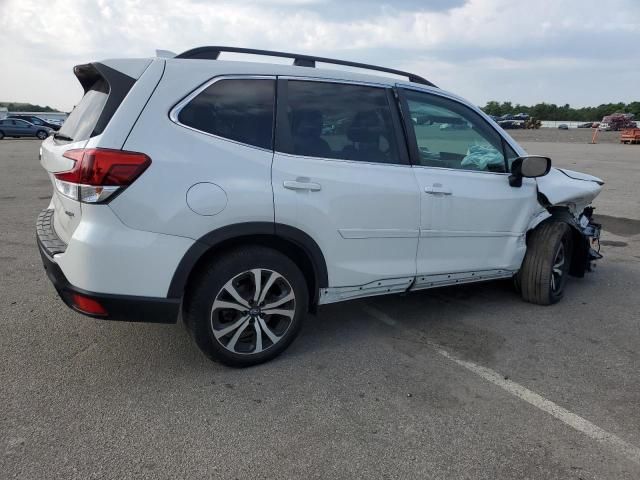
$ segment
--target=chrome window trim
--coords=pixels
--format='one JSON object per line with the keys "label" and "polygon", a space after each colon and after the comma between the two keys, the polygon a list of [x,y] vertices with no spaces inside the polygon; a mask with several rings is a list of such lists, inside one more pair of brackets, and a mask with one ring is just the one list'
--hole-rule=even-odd
{"label": "chrome window trim", "polygon": [[477,173],[505,176],[510,175],[510,173],[504,172],[494,172],[488,171],[467,169],[446,167],[441,167],[421,165],[411,165],[415,168],[428,169],[432,169],[452,171],[458,172]]}
{"label": "chrome window trim", "polygon": [[410,168],[413,166],[410,164],[390,163],[380,162],[376,162],[356,160],[337,158],[325,157],[321,157],[302,155],[294,154],[283,152],[279,150],[275,150],[275,153],[282,156],[292,157],[317,161],[334,162],[350,163],[360,165],[372,165],[392,167],[397,167]]}
{"label": "chrome window trim", "polygon": [[282,75],[278,75],[278,79],[286,80],[299,81],[310,81],[324,83],[334,83],[350,85],[358,85],[371,87],[376,88],[380,88],[393,89],[394,86],[390,84],[371,82],[355,80],[345,80],[337,78],[327,78],[323,77]]}
{"label": "chrome window trim", "polygon": [[[275,152],[273,148],[269,149],[246,143],[240,141],[217,135],[181,123],[178,118],[181,110],[197,96],[212,85],[221,80],[272,80],[275,82],[277,79],[276,75],[254,75],[249,74],[245,75],[221,75],[210,79],[194,90],[173,106],[169,112],[169,119],[177,125],[195,132],[211,137],[233,143],[239,145],[271,153]],[[276,110],[275,85],[274,83],[274,119],[272,131],[272,136],[275,128],[275,114]]]}

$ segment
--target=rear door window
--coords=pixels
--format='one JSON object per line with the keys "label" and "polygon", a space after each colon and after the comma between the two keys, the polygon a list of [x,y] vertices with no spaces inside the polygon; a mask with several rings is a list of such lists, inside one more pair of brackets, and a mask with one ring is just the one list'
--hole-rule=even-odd
{"label": "rear door window", "polygon": [[221,79],[208,86],[198,94],[179,110],[177,121],[183,125],[212,135],[266,149],[273,149],[273,131],[275,103],[275,79]]}
{"label": "rear door window", "polygon": [[289,80],[287,87],[287,131],[279,134],[283,141],[278,148],[287,153],[304,156],[391,164],[404,163],[404,158],[401,154],[401,146],[394,124],[386,88],[314,81]]}

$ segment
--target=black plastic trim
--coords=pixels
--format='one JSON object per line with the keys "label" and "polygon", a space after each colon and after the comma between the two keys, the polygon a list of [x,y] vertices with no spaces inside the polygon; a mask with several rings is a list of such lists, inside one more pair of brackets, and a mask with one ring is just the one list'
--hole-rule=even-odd
{"label": "black plastic trim", "polygon": [[[48,277],[53,284],[64,303],[72,309],[89,317],[108,320],[153,323],[176,323],[178,318],[180,303],[180,299],[173,299],[137,296],[106,294],[91,292],[71,285],[60,268],[46,252],[39,240],[38,244],[43,264]],[[105,316],[88,314],[75,308],[72,301],[72,296],[75,293],[83,295],[99,302],[109,313]]]}
{"label": "black plastic trim", "polygon": [[53,223],[54,211],[53,209],[49,210],[45,209],[38,216],[36,226],[37,239],[42,249],[44,249],[49,256],[52,256],[58,253],[62,253],[66,251],[67,245],[58,236],[54,229]]}
{"label": "black plastic trim", "polygon": [[319,246],[309,235],[298,229],[287,225],[268,222],[248,222],[226,226],[208,233],[198,239],[184,255],[177,268],[172,279],[167,295],[171,299],[179,299],[183,297],[185,287],[191,273],[198,262],[207,252],[226,241],[246,237],[263,235],[282,239],[293,243],[302,249],[310,260],[314,271],[316,290],[328,287],[328,273],[325,259]]}
{"label": "black plastic trim", "polygon": [[395,91],[399,107],[401,120],[406,138],[410,163],[413,165],[420,165],[420,157],[417,143],[417,139],[413,125],[411,121],[411,117],[407,99],[406,98],[405,90],[401,88],[396,88]]}
{"label": "black plastic trim", "polygon": [[407,165],[411,165],[409,157],[408,143],[407,140],[402,122],[402,117],[396,97],[396,91],[392,88],[387,88],[386,91],[388,103],[390,110],[397,148],[399,155],[400,164]]}
{"label": "black plastic trim", "polygon": [[109,86],[109,92],[107,100],[98,120],[93,130],[92,137],[102,133],[118,108],[137,80],[101,63],[93,63],[93,65],[100,74],[107,82]]}
{"label": "black plastic trim", "polygon": [[285,52],[246,48],[222,46],[203,46],[186,51],[176,56],[175,59],[194,59],[217,60],[221,52],[245,53],[247,54],[268,56],[294,59],[294,65],[314,68],[317,62],[346,66],[389,73],[401,76],[407,77],[410,82],[426,85],[437,88],[433,83],[420,76],[404,71],[362,63],[308,55]]}

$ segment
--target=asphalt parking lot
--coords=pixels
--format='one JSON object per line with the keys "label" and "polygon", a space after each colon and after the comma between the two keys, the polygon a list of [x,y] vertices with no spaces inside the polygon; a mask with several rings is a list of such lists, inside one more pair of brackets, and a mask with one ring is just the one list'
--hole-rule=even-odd
{"label": "asphalt parking lot", "polygon": [[34,237],[35,218],[51,197],[51,183],[37,162],[38,140],[0,140],[0,329],[0,478],[244,478],[633,479],[640,478],[640,193],[640,147],[609,143],[591,144],[570,141],[540,130],[535,137],[523,136],[523,146],[531,153],[549,154],[556,164],[600,176],[608,183],[596,203],[598,216],[604,222],[603,251],[605,257],[593,274],[569,282],[565,299],[558,306],[542,307],[523,303],[505,281],[369,299],[321,307],[318,315],[309,317],[300,337],[284,355],[266,365],[243,370],[230,369],[210,362],[194,347],[182,326],[94,321],[68,310],[57,297],[42,268]]}

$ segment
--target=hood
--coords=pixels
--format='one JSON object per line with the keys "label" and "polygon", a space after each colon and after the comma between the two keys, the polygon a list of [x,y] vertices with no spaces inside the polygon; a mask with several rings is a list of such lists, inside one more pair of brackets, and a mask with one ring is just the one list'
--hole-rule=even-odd
{"label": "hood", "polygon": [[581,210],[588,205],[600,192],[604,183],[601,179],[590,175],[565,169],[552,168],[547,175],[536,179],[539,192],[545,195],[551,204],[555,206],[574,204],[577,210]]}
{"label": "hood", "polygon": [[590,181],[596,182],[600,185],[604,185],[604,181],[597,177],[587,174],[563,168],[556,168],[560,171],[569,177],[577,180]]}

